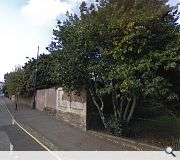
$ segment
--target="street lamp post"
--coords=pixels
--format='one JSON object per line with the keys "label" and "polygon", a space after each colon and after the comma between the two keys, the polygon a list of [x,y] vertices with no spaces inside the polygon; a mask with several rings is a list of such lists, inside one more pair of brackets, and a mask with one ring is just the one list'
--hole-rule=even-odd
{"label": "street lamp post", "polygon": [[[35,69],[34,80],[33,93],[33,100],[32,109],[35,109],[36,107],[36,96],[37,82],[38,69],[38,65],[39,51],[39,45],[38,48],[37,55]],[[28,58],[29,60],[29,57],[25,57]]]}
{"label": "street lamp post", "polygon": [[36,63],[35,73],[34,82],[34,86],[33,93],[34,91],[33,96],[33,104],[32,108],[35,109],[36,107],[36,91],[37,83],[37,79],[38,65],[39,51],[39,45],[38,48],[37,54]]}

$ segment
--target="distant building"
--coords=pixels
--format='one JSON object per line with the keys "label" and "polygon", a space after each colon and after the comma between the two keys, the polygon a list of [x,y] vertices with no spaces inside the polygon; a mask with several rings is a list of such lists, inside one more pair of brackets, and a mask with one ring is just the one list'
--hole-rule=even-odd
{"label": "distant building", "polygon": [[5,82],[0,82],[0,92],[1,94],[3,89],[4,83]]}

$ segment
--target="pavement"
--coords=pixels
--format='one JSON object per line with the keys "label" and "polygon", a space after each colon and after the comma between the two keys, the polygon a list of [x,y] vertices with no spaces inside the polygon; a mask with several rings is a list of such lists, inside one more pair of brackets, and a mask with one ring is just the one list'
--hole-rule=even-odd
{"label": "pavement", "polygon": [[62,151],[128,151],[155,150],[159,150],[158,148],[124,139],[118,138],[104,134],[98,133],[99,132],[88,131],[86,132],[79,128],[72,126],[66,122],[59,120],[55,119],[55,117],[49,116],[46,112],[42,111],[34,110],[26,106],[18,105],[18,109],[16,112],[14,102],[13,102],[7,98],[3,98],[4,103],[5,102],[6,106],[17,122],[30,133],[40,141],[44,145],[51,150]]}

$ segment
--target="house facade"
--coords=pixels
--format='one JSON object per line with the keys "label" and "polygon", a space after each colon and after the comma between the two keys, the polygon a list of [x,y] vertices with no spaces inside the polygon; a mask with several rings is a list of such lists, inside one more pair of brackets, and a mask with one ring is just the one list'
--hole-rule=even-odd
{"label": "house facade", "polygon": [[0,92],[1,94],[3,89],[4,83],[5,82],[0,82]]}

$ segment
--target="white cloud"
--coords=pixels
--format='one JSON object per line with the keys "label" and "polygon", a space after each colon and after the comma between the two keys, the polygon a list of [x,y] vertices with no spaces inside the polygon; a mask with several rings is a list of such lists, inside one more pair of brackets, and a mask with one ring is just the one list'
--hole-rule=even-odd
{"label": "white cloud", "polygon": [[[21,10],[21,12],[27,21],[28,20],[32,25],[37,26],[45,25],[47,26],[51,26],[56,23],[56,18],[58,17],[62,18],[68,10],[71,13],[76,12],[79,7],[79,6],[83,0],[45,0],[29,0],[27,4],[28,5],[23,6]],[[88,3],[95,2],[95,0],[84,0],[85,1]]]}
{"label": "white cloud", "polygon": [[56,17],[60,15],[64,15],[67,11],[72,12],[73,7],[73,3],[75,3],[75,0],[71,0],[66,2],[64,1],[65,2],[58,0],[29,0],[27,5],[22,8],[21,11],[23,15],[31,24],[36,26],[37,25],[50,25],[50,26],[55,23]]}

